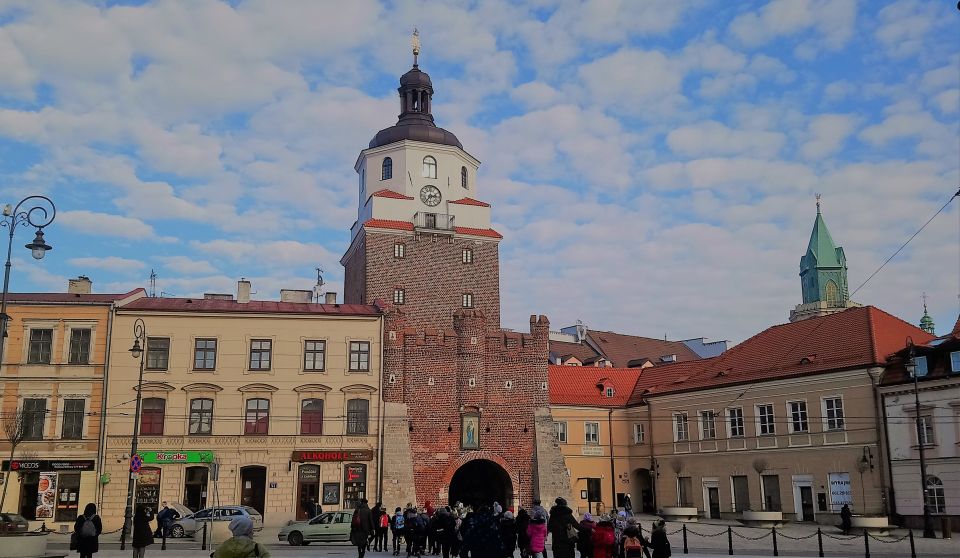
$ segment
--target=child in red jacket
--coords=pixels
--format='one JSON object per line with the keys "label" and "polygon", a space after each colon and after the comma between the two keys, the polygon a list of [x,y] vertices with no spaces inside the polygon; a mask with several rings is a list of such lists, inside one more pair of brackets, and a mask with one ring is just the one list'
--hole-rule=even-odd
{"label": "child in red jacket", "polygon": [[527,534],[529,538],[529,552],[533,558],[545,558],[545,542],[547,535],[547,528],[545,519],[539,516],[534,516],[527,529]]}
{"label": "child in red jacket", "polygon": [[593,550],[593,558],[614,558],[616,555],[616,540],[614,526],[610,518],[604,517],[597,525],[592,534]]}

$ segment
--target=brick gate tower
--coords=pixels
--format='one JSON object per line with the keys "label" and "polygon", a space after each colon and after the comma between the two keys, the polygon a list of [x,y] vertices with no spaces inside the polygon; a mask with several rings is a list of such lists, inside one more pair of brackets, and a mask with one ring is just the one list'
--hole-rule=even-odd
{"label": "brick gate tower", "polygon": [[436,126],[431,110],[434,91],[430,77],[418,68],[419,40],[414,36],[414,66],[399,79],[400,115],[396,124],[377,133],[354,165],[359,177],[358,219],[351,229],[351,244],[341,261],[345,268],[345,303],[359,303],[381,299],[390,303],[384,325],[382,482],[382,500],[389,508],[409,502],[444,504],[457,501],[477,504],[498,501],[505,506],[528,505],[535,495],[547,500],[569,492],[569,480],[555,437],[548,402],[548,319],[531,315],[529,333],[519,334],[500,330],[499,261],[498,246],[502,236],[491,228],[491,205],[479,200],[477,173],[480,162],[468,153],[453,133]]}

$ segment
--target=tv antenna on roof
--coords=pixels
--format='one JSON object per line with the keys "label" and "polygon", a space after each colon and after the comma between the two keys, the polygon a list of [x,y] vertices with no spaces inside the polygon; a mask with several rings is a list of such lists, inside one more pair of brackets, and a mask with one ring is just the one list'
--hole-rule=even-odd
{"label": "tv antenna on roof", "polygon": [[323,268],[317,267],[315,269],[317,273],[317,282],[314,288],[314,296],[316,303],[320,303],[322,293],[322,289],[324,282],[322,275],[324,272]]}
{"label": "tv antenna on roof", "polygon": [[149,276],[150,286],[149,297],[156,297],[156,285],[157,275],[152,268]]}

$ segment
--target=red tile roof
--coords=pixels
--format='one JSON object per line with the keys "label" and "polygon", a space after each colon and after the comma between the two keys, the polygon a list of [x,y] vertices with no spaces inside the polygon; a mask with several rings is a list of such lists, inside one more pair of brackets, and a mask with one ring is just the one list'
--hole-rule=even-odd
{"label": "red tile roof", "polygon": [[131,310],[173,312],[247,313],[267,313],[356,316],[376,316],[381,313],[377,305],[300,303],[254,300],[247,303],[240,303],[235,300],[218,300],[220,299],[148,297],[139,299],[122,306],[121,310]]}
{"label": "red tile roof", "polygon": [[413,231],[413,223],[404,221],[379,219],[370,219],[365,222],[363,226],[366,227],[380,228],[402,230],[409,231]]}
{"label": "red tile roof", "polygon": [[130,296],[140,289],[135,289],[126,293],[100,294],[56,293],[8,293],[7,298],[7,303],[97,303],[108,304]]}
{"label": "red tile roof", "polygon": [[[639,369],[625,369],[551,365],[548,367],[549,377],[549,393],[550,403],[554,405],[576,405],[602,407],[623,407],[630,398],[637,380],[646,372]],[[604,389],[597,385],[614,387],[614,397],[606,397]]]}
{"label": "red tile roof", "polygon": [[394,199],[412,200],[415,198],[387,189],[382,189],[372,194],[373,197],[380,197]]}
{"label": "red tile roof", "polygon": [[[648,368],[663,375],[663,382],[644,387],[657,394],[700,389],[864,367],[885,365],[887,357],[904,347],[908,335],[917,343],[926,343],[933,337],[913,325],[871,306],[850,309],[831,315],[770,327],[717,357]],[[640,394],[636,390],[630,403],[636,403]]]}
{"label": "red tile roof", "polygon": [[960,336],[960,317],[958,317],[958,319],[953,328],[952,333],[955,336]]}
{"label": "red tile roof", "polygon": [[588,330],[587,335],[601,351],[606,358],[611,361],[614,367],[627,368],[629,361],[645,357],[657,364],[661,364],[660,357],[671,355],[676,355],[677,362],[696,360],[700,357],[680,341],[670,341],[606,331]]}
{"label": "red tile roof", "polygon": [[562,358],[566,358],[572,356],[576,358],[581,362],[593,357],[599,356],[597,352],[589,345],[585,343],[580,343],[559,341],[549,340],[549,351]]}
{"label": "red tile roof", "polygon": [[503,238],[501,234],[492,229],[483,229],[463,227],[454,227],[455,233],[476,236],[480,236],[499,239]]}
{"label": "red tile roof", "polygon": [[469,197],[465,197],[458,200],[451,201],[450,203],[457,204],[469,205],[483,207],[490,207],[490,203],[483,202]]}

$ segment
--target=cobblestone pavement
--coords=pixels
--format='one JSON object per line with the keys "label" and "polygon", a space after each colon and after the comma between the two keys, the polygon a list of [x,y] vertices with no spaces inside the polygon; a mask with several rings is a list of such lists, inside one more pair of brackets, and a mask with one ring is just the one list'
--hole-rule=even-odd
{"label": "cobblestone pavement", "polygon": [[[773,530],[744,527],[735,522],[686,523],[688,558],[727,555],[731,539],[735,556],[754,557],[773,557]],[[788,524],[777,530],[777,547],[780,556],[817,557],[819,553],[817,526],[808,524]],[[278,541],[276,535],[277,529],[268,528],[257,538],[270,549],[272,556],[290,556],[353,557],[357,555],[354,548],[346,544],[314,544],[307,547],[291,547]],[[858,558],[866,555],[863,535],[843,536],[836,527],[821,526],[821,539],[825,558]],[[909,531],[897,530],[886,537],[869,537],[870,557],[911,557]],[[168,540],[168,550],[162,552],[159,542],[148,548],[147,556],[171,558],[210,556],[211,549],[202,550],[199,539]],[[923,539],[918,532],[914,532],[914,543],[917,557],[958,557],[957,540]],[[101,538],[101,552],[97,554],[98,558],[126,557],[131,555],[131,550],[119,551],[118,535],[112,534]],[[683,558],[683,523],[667,523],[667,529],[674,557]],[[50,552],[54,554],[66,553],[67,539],[64,535],[53,535],[50,540]],[[641,523],[647,536],[654,516],[640,516]],[[368,558],[391,558],[390,553],[368,552]]]}

